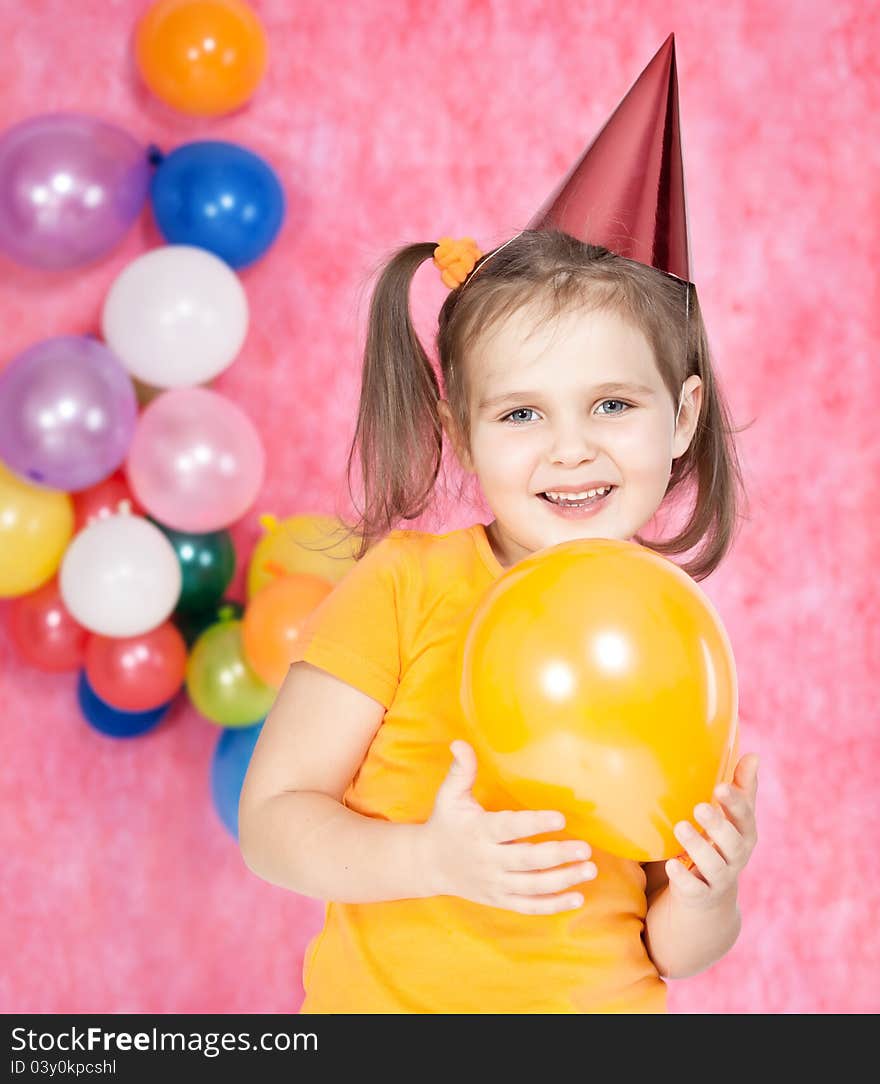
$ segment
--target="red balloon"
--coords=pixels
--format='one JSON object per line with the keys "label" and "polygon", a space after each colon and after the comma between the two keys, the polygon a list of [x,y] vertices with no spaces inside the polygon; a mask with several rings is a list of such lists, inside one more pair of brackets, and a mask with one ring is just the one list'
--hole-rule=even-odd
{"label": "red balloon", "polygon": [[87,679],[94,693],[107,704],[120,711],[139,712],[151,710],[167,702],[177,693],[184,681],[187,657],[186,645],[182,635],[169,620],[145,633],[128,637],[111,637],[91,635],[86,648],[85,669]]}
{"label": "red balloon", "polygon": [[75,521],[74,531],[79,532],[91,518],[109,514],[118,514],[120,502],[130,501],[130,511],[134,514],[145,514],[134,496],[122,471],[117,471],[101,482],[89,488],[73,494]]}
{"label": "red balloon", "polygon": [[9,610],[9,625],[12,639],[21,657],[31,665],[45,671],[63,671],[79,669],[82,665],[89,631],[75,621],[61,599],[57,576],[37,590],[14,599]]}

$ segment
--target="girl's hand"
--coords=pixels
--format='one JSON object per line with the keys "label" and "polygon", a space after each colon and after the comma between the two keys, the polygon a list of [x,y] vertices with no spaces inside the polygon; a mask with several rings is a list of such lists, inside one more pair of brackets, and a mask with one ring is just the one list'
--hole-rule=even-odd
{"label": "girl's hand", "polygon": [[423,854],[429,894],[450,895],[526,914],[549,914],[578,908],[583,902],[583,896],[566,890],[596,877],[597,866],[588,860],[592,850],[584,841],[570,840],[534,843],[514,842],[522,838],[564,828],[565,817],[554,811],[485,811],[471,793],[478,765],[474,749],[465,741],[455,741],[450,745],[454,759],[448,774],[438,790],[432,815],[424,825]]}
{"label": "girl's hand", "polygon": [[714,791],[723,808],[701,804],[695,807],[695,817],[708,833],[709,840],[702,837],[690,822],[684,820],[675,826],[675,836],[684,846],[695,865],[690,872],[678,858],[669,860],[665,866],[671,892],[676,901],[691,907],[707,909],[736,897],[739,876],[747,863],[757,842],[755,806],[757,790],[758,755],[751,753],[740,759],[736,769],[732,786],[721,785]]}

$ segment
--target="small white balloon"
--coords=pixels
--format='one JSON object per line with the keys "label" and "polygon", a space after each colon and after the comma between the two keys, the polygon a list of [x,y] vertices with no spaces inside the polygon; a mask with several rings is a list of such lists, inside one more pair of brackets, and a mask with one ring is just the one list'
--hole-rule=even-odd
{"label": "small white balloon", "polygon": [[110,637],[127,637],[147,632],[161,624],[171,615],[180,597],[182,585],[182,572],[175,550],[166,536],[144,517],[123,513],[94,519],[75,536],[66,550],[60,567],[59,586],[62,599],[75,620],[93,632]]}
{"label": "small white balloon", "polygon": [[187,245],[163,245],[140,256],[127,265],[113,283],[105,299],[102,314],[103,338],[133,377],[156,388],[186,387],[206,383],[228,367],[239,353],[247,333],[249,314],[246,294],[240,280],[226,262],[205,249]]}

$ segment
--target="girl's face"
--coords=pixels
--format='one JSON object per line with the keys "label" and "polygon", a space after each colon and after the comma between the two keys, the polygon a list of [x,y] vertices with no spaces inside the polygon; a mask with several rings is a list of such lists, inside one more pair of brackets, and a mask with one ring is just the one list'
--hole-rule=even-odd
{"label": "girl's face", "polygon": [[[673,403],[658,371],[650,345],[642,333],[613,312],[572,312],[542,326],[522,308],[476,345],[469,359],[471,456],[457,443],[448,404],[440,402],[441,416],[464,469],[477,474],[486,500],[497,518],[487,531],[499,561],[505,568],[538,549],[587,536],[628,540],[649,522],[665,495],[674,459],[686,452],[698,419],[701,379],[695,375],[686,380],[677,427],[675,421],[678,403]],[[615,487],[589,511],[563,510],[540,495],[557,490],[584,491],[606,483]]]}

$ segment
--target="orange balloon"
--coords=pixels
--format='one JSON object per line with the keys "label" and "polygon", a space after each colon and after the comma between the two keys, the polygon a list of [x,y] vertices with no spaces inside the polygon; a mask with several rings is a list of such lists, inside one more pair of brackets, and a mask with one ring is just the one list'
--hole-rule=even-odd
{"label": "orange balloon", "polygon": [[712,801],[714,786],[733,774],[737,729],[737,682],[732,650],[719,616],[695,582],[676,565],[637,543],[605,539],[581,539],[546,548],[520,561],[494,583],[477,607],[459,653],[461,699],[471,743],[492,784],[514,803],[498,807],[559,810],[566,815],[565,835],[586,839],[593,847],[640,862],[657,861],[683,853],[672,827],[680,820],[693,820],[695,804]]}
{"label": "orange balloon", "polygon": [[242,620],[242,641],[245,658],[251,667],[264,682],[276,688],[280,686],[288,670],[291,651],[308,616],[332,589],[333,585],[324,579],[304,573],[278,578],[258,592],[248,604]]}
{"label": "orange balloon", "polygon": [[235,110],[252,96],[266,69],[268,49],[266,34],[257,15],[243,0],[159,0],[144,15],[137,28],[135,46],[137,65],[146,84],[155,95],[174,108],[186,113],[201,116],[218,116]]}

